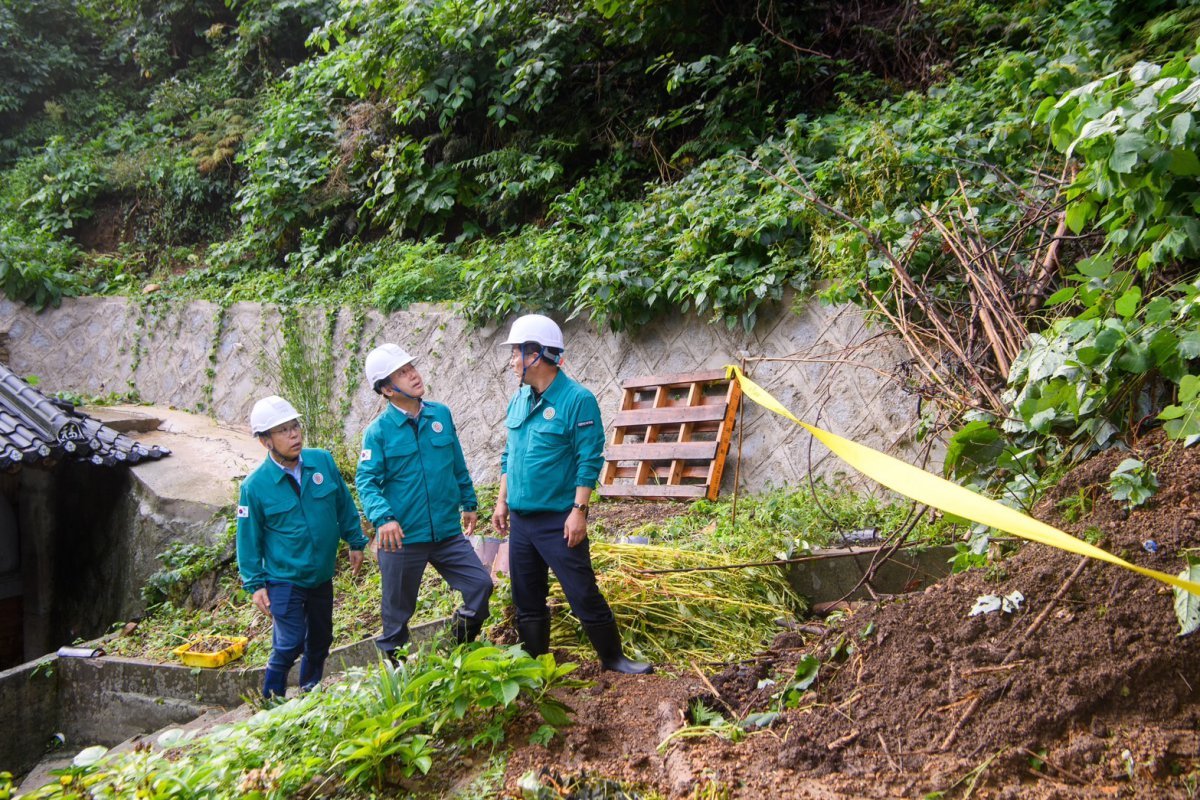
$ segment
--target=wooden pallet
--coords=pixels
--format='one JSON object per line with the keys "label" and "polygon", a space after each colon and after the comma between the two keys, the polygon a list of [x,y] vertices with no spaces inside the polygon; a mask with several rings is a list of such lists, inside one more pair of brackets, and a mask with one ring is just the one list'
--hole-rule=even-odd
{"label": "wooden pallet", "polygon": [[727,380],[723,369],[675,375],[639,377],[622,382],[623,400],[613,426],[612,442],[605,449],[606,463],[601,475],[599,491],[602,496],[666,499],[716,498],[741,396],[740,386],[735,381]]}

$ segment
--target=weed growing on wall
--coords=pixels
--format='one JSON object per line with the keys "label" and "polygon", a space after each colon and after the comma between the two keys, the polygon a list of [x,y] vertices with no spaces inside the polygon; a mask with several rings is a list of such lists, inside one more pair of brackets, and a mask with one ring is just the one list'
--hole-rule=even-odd
{"label": "weed growing on wall", "polygon": [[345,405],[336,398],[336,365],[333,345],[339,311],[336,307],[321,311],[307,307],[288,305],[280,308],[279,346],[272,355],[269,351],[263,355],[262,369],[276,392],[290,401],[300,413],[305,429],[305,446],[329,450],[351,486],[356,467],[355,450],[346,439],[343,426]]}
{"label": "weed growing on wall", "polygon": [[216,370],[220,354],[221,341],[225,332],[229,302],[225,301],[219,304],[213,318],[213,331],[207,356],[207,363],[205,369],[205,382],[202,389],[202,400],[198,405],[198,410],[207,413],[215,418],[215,410],[213,406],[216,378]]}

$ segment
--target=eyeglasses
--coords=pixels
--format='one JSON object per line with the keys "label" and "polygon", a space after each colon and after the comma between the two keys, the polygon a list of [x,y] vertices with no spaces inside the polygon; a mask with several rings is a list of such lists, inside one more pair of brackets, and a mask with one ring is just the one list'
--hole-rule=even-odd
{"label": "eyeglasses", "polygon": [[268,433],[289,436],[297,432],[303,432],[303,426],[299,420],[294,420],[287,423],[282,424],[271,429]]}

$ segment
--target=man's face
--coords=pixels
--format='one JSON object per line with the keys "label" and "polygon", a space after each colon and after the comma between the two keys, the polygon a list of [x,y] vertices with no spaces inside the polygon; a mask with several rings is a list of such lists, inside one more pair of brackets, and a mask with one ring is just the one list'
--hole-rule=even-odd
{"label": "man's face", "polygon": [[537,358],[537,354],[536,350],[528,354],[524,354],[522,346],[513,346],[510,356],[510,367],[518,379],[522,378],[526,369],[534,363]]}
{"label": "man's face", "polygon": [[299,458],[304,442],[303,428],[299,420],[291,420],[269,430],[260,440],[266,448],[273,451],[279,458],[289,461]]}
{"label": "man's face", "polygon": [[[411,397],[420,398],[425,394],[425,387],[422,377],[412,364],[408,364],[393,372],[389,377],[390,386],[400,390]],[[390,392],[389,387],[384,386],[385,393]]]}

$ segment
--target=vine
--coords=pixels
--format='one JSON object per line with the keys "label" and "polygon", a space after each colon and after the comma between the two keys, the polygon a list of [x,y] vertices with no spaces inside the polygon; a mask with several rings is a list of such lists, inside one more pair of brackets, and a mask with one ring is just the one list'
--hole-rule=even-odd
{"label": "vine", "polygon": [[304,421],[307,445],[330,450],[343,474],[352,479],[354,472],[354,460],[344,432],[345,405],[336,403],[334,343],[339,308],[326,309],[318,326],[306,326],[299,307],[291,304],[280,306],[282,343],[274,354],[264,348],[259,365],[264,373],[273,376],[272,387],[296,407]]}
{"label": "vine", "polygon": [[353,315],[346,336],[345,348],[347,352],[344,374],[344,393],[340,411],[340,424],[343,431],[352,410],[356,387],[360,378],[363,361],[361,354],[367,314],[366,309],[361,305],[353,307]]}
{"label": "vine", "polygon": [[136,374],[146,353],[146,345],[144,341],[148,338],[153,339],[158,328],[158,323],[163,317],[165,305],[165,300],[162,296],[150,295],[144,295],[136,298],[137,316],[134,323],[133,340],[133,348],[127,385],[131,393],[137,393]]}
{"label": "vine", "polygon": [[205,381],[202,391],[202,399],[198,406],[199,411],[208,413],[210,417],[214,416],[213,405],[215,390],[216,367],[218,362],[220,350],[220,344],[225,331],[227,317],[226,313],[230,304],[230,300],[224,300],[218,304],[213,320],[213,333],[208,353],[207,361],[208,365],[205,370]]}
{"label": "vine", "polygon": [[143,339],[146,329],[146,315],[148,300],[142,300],[136,304],[137,314],[132,333],[133,347],[129,370],[129,376],[126,382],[129,390],[136,391],[137,385],[136,377],[145,349]]}

